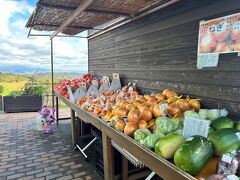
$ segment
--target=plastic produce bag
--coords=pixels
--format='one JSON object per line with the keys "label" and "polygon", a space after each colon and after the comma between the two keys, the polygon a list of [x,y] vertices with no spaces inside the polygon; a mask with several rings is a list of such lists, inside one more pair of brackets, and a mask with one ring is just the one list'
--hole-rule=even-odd
{"label": "plastic produce bag", "polygon": [[213,120],[218,119],[220,117],[226,117],[228,115],[228,111],[225,109],[200,109],[199,112],[200,117],[204,119]]}
{"label": "plastic produce bag", "polygon": [[141,144],[150,149],[152,149],[156,146],[155,145],[160,138],[164,136],[164,134],[160,133],[155,133],[157,134],[152,134],[148,135],[145,139],[141,139],[140,142]]}
{"label": "plastic produce bag", "polygon": [[36,130],[39,131],[43,131],[44,129],[44,124],[45,120],[42,116],[38,114],[36,118]]}
{"label": "plastic produce bag", "polygon": [[157,125],[155,132],[156,133],[161,133],[165,134],[165,135],[170,133],[180,128],[181,126],[181,124],[179,120],[167,118],[168,117],[160,117],[156,119],[156,127]]}
{"label": "plastic produce bag", "polygon": [[217,173],[220,174],[236,174],[238,167],[239,166],[238,161],[236,157],[229,153],[226,153],[221,156],[220,156],[218,165],[217,169]]}
{"label": "plastic produce bag", "polygon": [[149,134],[150,136],[151,132],[150,130],[145,128],[143,128],[136,130],[134,133],[134,139],[139,142],[141,141],[139,140],[145,139]]}
{"label": "plastic produce bag", "polygon": [[189,111],[185,111],[184,114],[185,119],[186,117],[193,118],[201,118],[199,114],[196,112],[192,110],[187,110]]}

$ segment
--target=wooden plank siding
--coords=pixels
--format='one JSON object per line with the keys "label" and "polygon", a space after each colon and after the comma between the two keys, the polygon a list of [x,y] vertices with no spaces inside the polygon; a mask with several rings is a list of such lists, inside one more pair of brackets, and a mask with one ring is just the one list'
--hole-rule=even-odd
{"label": "wooden plank siding", "polygon": [[95,75],[100,76],[106,75],[110,76],[114,72],[120,73],[123,83],[132,82],[136,82],[141,93],[149,93],[153,91],[160,91],[166,88],[171,88],[181,94],[188,95],[201,98],[203,103],[204,107],[211,108],[224,107],[228,109],[232,116],[240,116],[240,58],[236,53],[220,55],[219,65],[215,68],[207,68],[200,70],[196,69],[197,59],[197,48],[199,24],[199,20],[207,20],[238,12],[240,12],[240,0],[185,0],[146,17],[130,23],[102,35],[89,40],[89,71],[93,71]]}

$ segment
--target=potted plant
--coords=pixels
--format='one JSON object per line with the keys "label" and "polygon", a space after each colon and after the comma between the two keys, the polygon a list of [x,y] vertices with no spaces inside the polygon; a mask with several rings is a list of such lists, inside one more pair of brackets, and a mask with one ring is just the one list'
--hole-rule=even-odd
{"label": "potted plant", "polygon": [[4,112],[32,112],[41,110],[42,106],[42,96],[46,93],[47,89],[45,86],[39,84],[35,79],[36,78],[30,78],[30,79],[25,85],[22,90],[17,91],[13,91],[7,96],[3,96],[3,106]]}

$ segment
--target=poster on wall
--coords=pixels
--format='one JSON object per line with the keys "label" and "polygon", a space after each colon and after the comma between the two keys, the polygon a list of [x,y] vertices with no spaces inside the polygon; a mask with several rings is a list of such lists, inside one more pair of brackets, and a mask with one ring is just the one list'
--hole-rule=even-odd
{"label": "poster on wall", "polygon": [[207,21],[200,21],[199,30],[198,45],[197,68],[201,69],[205,67],[214,67],[218,66],[219,54],[224,53],[229,53],[240,52],[240,13],[235,13],[237,14],[234,14]]}
{"label": "poster on wall", "polygon": [[201,21],[200,24],[199,29],[198,50],[198,54],[215,53],[227,53],[240,52],[240,13],[236,13],[238,14],[235,14],[219,18],[207,21]]}

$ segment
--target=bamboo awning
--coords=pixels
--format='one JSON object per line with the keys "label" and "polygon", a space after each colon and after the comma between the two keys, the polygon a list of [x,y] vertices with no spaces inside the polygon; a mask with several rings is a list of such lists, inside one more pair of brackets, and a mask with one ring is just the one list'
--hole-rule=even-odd
{"label": "bamboo awning", "polygon": [[[121,17],[129,19],[139,14],[157,6],[168,2],[171,0],[39,0],[34,11],[28,21],[26,25],[27,28],[32,28],[38,31],[58,31],[66,35],[75,35],[86,30],[91,29],[96,29],[95,27],[105,23]],[[75,14],[75,16],[72,15]],[[68,21],[68,23],[65,22]]]}

